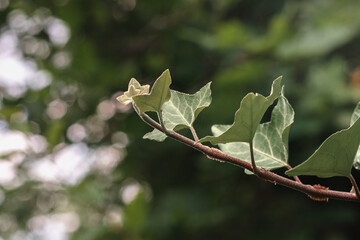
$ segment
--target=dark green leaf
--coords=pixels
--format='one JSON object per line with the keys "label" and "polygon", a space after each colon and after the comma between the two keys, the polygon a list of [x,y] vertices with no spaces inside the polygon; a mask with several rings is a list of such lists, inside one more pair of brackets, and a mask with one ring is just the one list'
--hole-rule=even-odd
{"label": "dark green leaf", "polygon": [[265,112],[268,108],[280,94],[281,86],[280,87],[282,77],[278,77],[273,83],[271,92],[269,96],[265,97],[259,94],[249,93],[244,98],[241,102],[240,107],[235,114],[235,118],[233,123],[227,131],[218,136],[208,136],[201,139],[200,138],[200,142],[204,142],[209,141],[214,145],[221,143],[240,142],[250,142],[252,141],[256,131]]}
{"label": "dark green leaf", "polygon": [[343,176],[347,177],[351,174],[351,170],[360,142],[360,121],[356,120],[352,126],[347,129],[335,133],[325,140],[310,158],[301,164],[292,169],[287,171],[286,174],[290,176],[305,175],[313,175],[324,178],[335,176]]}
{"label": "dark green leaf", "polygon": [[[270,170],[286,166],[288,159],[288,138],[290,127],[293,122],[294,116],[294,112],[291,106],[283,95],[278,98],[278,102],[272,113],[271,122],[260,124],[260,125],[256,132],[253,140],[255,161],[257,165],[266,169]],[[251,162],[249,148],[249,143],[239,142],[232,142],[234,143],[219,144],[220,149],[224,152],[230,155],[246,161]],[[229,128],[229,125],[214,125],[212,128],[213,135],[217,136],[221,134]]]}

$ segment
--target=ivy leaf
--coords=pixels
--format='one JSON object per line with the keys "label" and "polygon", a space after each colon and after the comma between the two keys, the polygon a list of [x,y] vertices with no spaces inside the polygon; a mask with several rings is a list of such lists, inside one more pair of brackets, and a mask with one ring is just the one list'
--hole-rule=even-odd
{"label": "ivy leaf", "polygon": [[218,136],[207,136],[199,140],[199,142],[203,142],[210,141],[214,145],[221,143],[240,142],[251,142],[253,139],[256,131],[265,112],[268,108],[278,97],[280,93],[281,87],[280,85],[282,77],[278,77],[273,83],[270,95],[267,98],[259,94],[250,93],[246,95],[243,99],[240,104],[240,108],[236,111],[234,121],[233,123],[225,132]]}
{"label": "ivy leaf", "polygon": [[[254,154],[255,161],[257,165],[266,169],[271,170],[287,166],[288,158],[288,138],[290,127],[294,120],[294,111],[289,103],[282,93],[279,98],[277,104],[272,112],[271,121],[266,123],[260,124],[256,132],[253,140]],[[230,155],[246,161],[251,162],[249,147],[249,143],[239,142],[232,142],[234,143],[219,144],[220,149],[224,152]],[[213,133],[216,137],[226,131],[231,126],[227,125],[215,125],[211,128]]]}
{"label": "ivy leaf", "polygon": [[137,95],[131,98],[134,100],[134,101],[140,113],[141,114],[148,111],[160,112],[162,105],[170,99],[170,89],[169,87],[171,83],[171,78],[169,70],[167,68],[155,82],[151,90],[150,94]]}
{"label": "ivy leaf", "polygon": [[[211,82],[210,82],[193,95],[182,93],[177,91],[171,90],[171,97],[169,101],[165,103],[161,109],[163,113],[164,122],[166,129],[173,130],[177,131],[183,128],[191,128],[195,120],[198,115],[204,108],[209,106],[211,102],[211,92],[210,88]],[[167,136],[160,131],[155,128],[152,132],[145,134],[143,138],[153,140],[160,141],[164,141]]]}
{"label": "ivy leaf", "polygon": [[143,139],[154,140],[154,141],[163,142],[167,137],[167,135],[160,131],[156,129],[153,130],[153,131],[146,133],[143,137]]}
{"label": "ivy leaf", "polygon": [[354,122],[352,126],[347,129],[339,131],[333,134],[323,142],[313,155],[309,157],[306,161],[290,170],[286,171],[286,174],[290,176],[305,175],[313,175],[324,178],[335,176],[342,176],[349,177],[351,173],[351,169],[360,143],[360,121],[359,119]]}
{"label": "ivy leaf", "polygon": [[127,104],[131,103],[133,100],[132,98],[137,95],[144,94],[148,94],[149,92],[150,86],[148,85],[140,85],[140,84],[135,78],[131,78],[131,79],[128,86],[128,91],[127,91],[122,95],[117,98],[118,101],[122,103]]}
{"label": "ivy leaf", "polygon": [[[355,108],[355,109],[352,115],[351,120],[351,125],[353,125],[355,121],[359,119],[360,117],[360,101]],[[359,170],[360,168],[360,145],[359,147],[355,157],[354,163],[354,167]]]}
{"label": "ivy leaf", "polygon": [[171,97],[170,101],[166,102],[162,108],[165,122],[165,126],[175,130],[179,130],[183,128],[190,128],[198,115],[204,108],[209,106],[211,102],[211,92],[210,88],[211,82],[209,82],[197,92],[195,94],[191,95],[171,90]]}

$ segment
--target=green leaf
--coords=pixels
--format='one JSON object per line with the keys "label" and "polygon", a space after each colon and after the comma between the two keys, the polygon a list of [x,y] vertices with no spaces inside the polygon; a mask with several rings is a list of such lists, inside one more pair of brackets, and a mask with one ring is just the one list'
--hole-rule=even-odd
{"label": "green leaf", "polygon": [[209,82],[197,92],[195,94],[191,95],[171,90],[171,97],[170,101],[166,102],[162,109],[166,128],[174,129],[175,131],[184,128],[190,128],[198,115],[204,108],[209,106],[211,102],[211,92],[210,88],[211,82]]}
{"label": "green leaf", "polygon": [[[255,161],[257,165],[266,169],[271,170],[287,166],[288,156],[288,138],[290,127],[294,119],[294,112],[291,106],[285,97],[281,94],[275,107],[272,112],[271,121],[266,123],[260,124],[256,132],[253,140],[254,154]],[[220,149],[224,152],[230,155],[246,161],[251,162],[249,147],[249,143],[239,142],[232,142],[234,143],[219,144]],[[213,134],[216,136],[220,135],[230,127],[229,125],[213,125],[212,130]]]}
{"label": "green leaf", "polygon": [[336,132],[326,139],[310,158],[301,164],[290,170],[286,171],[286,174],[290,176],[305,175],[313,175],[324,178],[335,176],[343,176],[347,177],[350,176],[351,170],[357,150],[358,150],[360,142],[360,122],[359,119],[354,122],[352,126],[347,129]]}
{"label": "green leaf", "polygon": [[171,78],[169,70],[167,68],[155,82],[151,90],[150,94],[137,95],[133,97],[133,99],[140,113],[141,114],[148,111],[160,112],[162,105],[170,99],[170,89],[169,87],[171,83]]}
{"label": "green leaf", "polygon": [[[175,131],[179,130],[183,128],[191,128],[195,120],[198,115],[204,108],[209,106],[211,102],[211,92],[210,88],[211,82],[209,82],[197,92],[191,95],[172,90],[171,91],[171,97],[169,101],[165,103],[161,109],[162,110],[164,122],[166,129]],[[166,135],[155,128],[152,132],[145,134],[143,138],[153,140],[160,141],[160,142],[166,139]]]}
{"label": "green leaf", "polygon": [[235,118],[233,123],[227,131],[218,136],[208,136],[203,138],[198,142],[203,142],[210,141],[214,145],[221,143],[240,142],[250,142],[252,141],[256,131],[265,112],[268,108],[278,97],[280,93],[281,87],[280,85],[282,77],[278,77],[273,83],[271,92],[269,96],[265,97],[259,94],[250,93],[246,95],[240,103],[240,107],[235,114]]}
{"label": "green leaf", "polygon": [[[353,125],[355,121],[359,119],[360,117],[360,101],[355,108],[355,109],[352,115],[351,120],[351,125]],[[360,168],[360,145],[359,147],[355,157],[354,163],[354,167],[359,170]]]}

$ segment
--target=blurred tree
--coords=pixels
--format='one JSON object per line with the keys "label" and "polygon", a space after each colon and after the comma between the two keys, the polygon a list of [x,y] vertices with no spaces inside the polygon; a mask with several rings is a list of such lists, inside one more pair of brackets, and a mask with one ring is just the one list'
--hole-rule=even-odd
{"label": "blurred tree", "polygon": [[[5,239],[201,239],[350,239],[359,222],[359,207],[354,204],[333,202],[326,204],[313,202],[296,193],[276,187],[244,175],[240,169],[210,161],[189,149],[170,140],[162,144],[142,140],[141,136],[149,130],[127,106],[115,102],[115,98],[125,89],[130,78],[135,77],[142,83],[151,83],[166,67],[171,69],[174,89],[193,92],[209,81],[213,81],[213,104],[200,116],[196,125],[201,136],[209,133],[210,126],[215,123],[230,123],[243,95],[249,91],[265,92],[275,77],[283,74],[287,93],[296,113],[295,123],[290,136],[290,161],[294,165],[302,161],[332,132],[347,125],[354,105],[360,98],[359,72],[360,2],[352,0],[311,1],[179,0],[174,1],[156,0],[139,1],[133,0],[50,0],[0,0],[0,156],[0,238]],[[334,189],[350,189],[350,184],[341,180],[304,178],[307,183],[321,183]]]}

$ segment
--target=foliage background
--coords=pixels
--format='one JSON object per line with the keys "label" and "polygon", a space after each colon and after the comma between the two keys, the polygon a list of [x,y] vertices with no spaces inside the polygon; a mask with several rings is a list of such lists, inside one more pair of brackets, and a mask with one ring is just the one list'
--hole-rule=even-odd
{"label": "foliage background", "polygon": [[[143,83],[152,83],[166,67],[171,71],[174,89],[191,93],[212,80],[213,104],[200,115],[195,125],[200,136],[210,133],[210,125],[218,123],[230,123],[242,97],[250,90],[267,94],[272,80],[282,74],[288,97],[295,110],[295,122],[290,134],[290,163],[294,166],[307,158],[327,136],[339,129],[348,127],[352,110],[360,98],[360,16],[358,12],[360,2],[353,0],[280,1],[217,0],[102,0],[0,0],[0,135],[0,239],[82,239],[87,240],[108,239],[350,239],[357,232],[360,215],[358,204],[345,202],[314,202],[302,194],[261,181],[252,176],[246,176],[240,168],[209,160],[200,154],[171,140],[159,144],[141,138],[149,129],[128,106],[118,104],[113,100],[125,89],[130,78],[134,77]],[[350,190],[350,183],[344,178],[319,179],[312,177],[301,177],[304,182],[310,184],[320,183],[333,189]],[[355,178],[360,179],[359,173],[354,169]]]}

